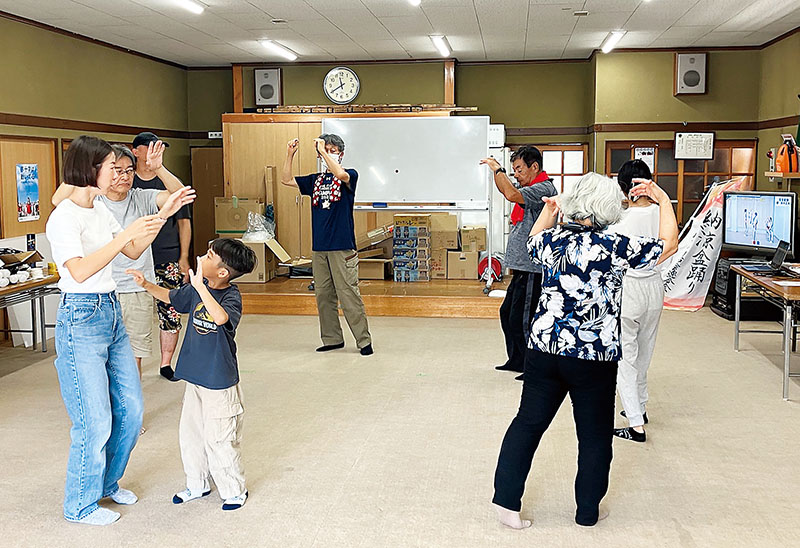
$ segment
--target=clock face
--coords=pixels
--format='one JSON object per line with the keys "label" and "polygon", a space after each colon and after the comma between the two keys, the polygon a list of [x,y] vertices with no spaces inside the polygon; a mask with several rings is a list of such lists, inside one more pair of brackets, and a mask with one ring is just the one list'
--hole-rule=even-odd
{"label": "clock face", "polygon": [[324,91],[329,100],[337,104],[346,104],[352,102],[358,94],[360,89],[360,83],[358,78],[354,71],[346,67],[337,67],[330,70],[325,77],[323,84]]}

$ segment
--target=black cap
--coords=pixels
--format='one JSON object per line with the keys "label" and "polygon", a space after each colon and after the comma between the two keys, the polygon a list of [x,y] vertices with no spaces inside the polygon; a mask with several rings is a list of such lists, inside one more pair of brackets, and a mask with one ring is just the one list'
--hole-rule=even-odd
{"label": "black cap", "polygon": [[[133,148],[143,145],[147,146],[152,142],[160,140],[154,133],[150,132],[142,132],[137,135],[134,139],[132,144]],[[168,143],[164,142],[165,147],[169,147]]]}

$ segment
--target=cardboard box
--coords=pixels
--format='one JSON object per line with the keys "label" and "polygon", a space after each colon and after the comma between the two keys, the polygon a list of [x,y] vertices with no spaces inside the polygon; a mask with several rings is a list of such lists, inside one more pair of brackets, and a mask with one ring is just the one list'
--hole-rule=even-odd
{"label": "cardboard box", "polygon": [[447,279],[448,249],[433,249],[431,252],[430,269],[431,279]]}
{"label": "cardboard box", "polygon": [[404,226],[427,227],[430,231],[431,225],[431,214],[407,214],[403,213],[394,215],[394,227]]}
{"label": "cardboard box", "polygon": [[274,238],[266,242],[243,242],[249,247],[255,251],[257,260],[256,267],[253,272],[242,276],[233,281],[235,283],[265,283],[274,278],[277,274],[277,270],[280,263],[287,263],[291,261],[291,257]]}
{"label": "cardboard box", "polygon": [[463,251],[485,251],[487,243],[487,235],[485,226],[464,226],[461,230],[461,247]]}
{"label": "cardboard box", "polygon": [[426,259],[422,260],[418,259],[398,259],[393,259],[394,270],[396,271],[400,270],[409,271],[413,270],[418,271],[430,271],[430,262]]}
{"label": "cardboard box", "polygon": [[381,248],[374,248],[362,251],[359,251],[358,254],[359,259],[378,258],[383,258],[384,250]]}
{"label": "cardboard box", "polygon": [[430,273],[425,271],[411,271],[395,270],[393,278],[395,282],[415,282],[430,281]]}
{"label": "cardboard box", "polygon": [[228,234],[242,233],[247,230],[248,224],[248,213],[253,212],[264,216],[265,210],[265,204],[261,200],[250,198],[229,198],[215,197],[215,229],[217,233],[225,235]]}
{"label": "cardboard box", "polygon": [[408,248],[398,247],[393,249],[393,257],[397,259],[430,259],[430,249],[426,247],[420,248]]}
{"label": "cardboard box", "polygon": [[366,259],[359,259],[358,272],[359,279],[363,279],[382,280],[386,278],[386,274],[390,267],[392,262],[392,259],[376,258],[370,258]]}
{"label": "cardboard box", "polygon": [[478,257],[479,253],[476,251],[448,251],[447,268],[447,279],[463,279],[476,280],[478,277]]}
{"label": "cardboard box", "polygon": [[430,231],[427,227],[419,226],[400,226],[394,228],[394,238],[407,238],[430,237]]}
{"label": "cardboard box", "polygon": [[459,249],[459,237],[458,216],[451,214],[446,213],[442,214],[434,214],[431,219],[431,244],[433,248],[440,249],[450,249],[455,250]]}
{"label": "cardboard box", "polygon": [[394,249],[403,248],[430,248],[430,238],[426,237],[421,237],[419,238],[394,238]]}
{"label": "cardboard box", "polygon": [[389,224],[388,225],[384,225],[360,234],[356,234],[356,246],[359,251],[381,243],[386,240],[391,239],[393,235],[393,226]]}
{"label": "cardboard box", "polygon": [[0,255],[0,266],[8,268],[11,267],[17,267],[26,264],[30,264],[41,261],[44,259],[36,250],[11,254],[6,254]]}

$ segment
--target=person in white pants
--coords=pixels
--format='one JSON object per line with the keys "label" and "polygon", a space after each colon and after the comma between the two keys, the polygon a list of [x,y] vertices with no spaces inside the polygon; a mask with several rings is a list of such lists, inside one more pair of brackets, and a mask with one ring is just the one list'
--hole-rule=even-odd
{"label": "person in white pants", "polygon": [[[658,269],[642,270],[629,269],[624,276],[621,315],[621,333],[622,357],[618,364],[617,383],[618,391],[623,408],[622,415],[628,419],[629,427],[614,429],[614,435],[623,439],[639,442],[646,442],[644,426],[647,422],[646,406],[648,399],[647,374],[654,351],[664,298],[664,286]],[[629,199],[622,220],[608,229],[630,237],[638,236],[659,237],[659,206],[644,197],[637,200]],[[633,160],[625,163],[620,169],[617,179],[624,194],[628,196],[632,187],[643,180],[650,180],[652,175],[646,163],[641,160]]]}

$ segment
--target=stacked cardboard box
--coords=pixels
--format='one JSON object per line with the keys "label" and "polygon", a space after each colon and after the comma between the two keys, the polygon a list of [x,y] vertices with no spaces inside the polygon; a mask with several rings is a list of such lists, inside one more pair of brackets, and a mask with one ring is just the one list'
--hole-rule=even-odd
{"label": "stacked cardboard box", "polygon": [[358,251],[359,260],[358,275],[360,279],[382,280],[386,278],[387,270],[391,271],[392,261],[392,251],[391,247],[393,230],[393,224],[386,224],[373,229],[369,229],[356,234],[356,243]]}
{"label": "stacked cardboard box", "polygon": [[394,282],[404,282],[429,281],[431,277],[431,214],[396,214],[394,218],[393,263],[394,271]]}
{"label": "stacked cardboard box", "polygon": [[431,279],[447,279],[448,250],[459,250],[459,241],[458,218],[456,215],[445,213],[434,213],[431,218]]}

